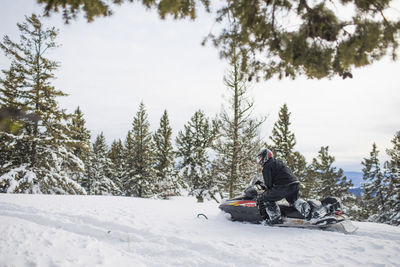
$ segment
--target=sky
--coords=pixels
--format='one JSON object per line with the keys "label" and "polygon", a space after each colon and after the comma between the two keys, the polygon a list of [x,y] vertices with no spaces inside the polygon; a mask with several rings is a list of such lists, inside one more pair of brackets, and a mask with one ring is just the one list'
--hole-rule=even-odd
{"label": "sky", "polygon": [[[55,87],[70,95],[59,99],[60,106],[72,113],[78,105],[84,113],[87,127],[94,138],[102,131],[110,145],[114,139],[124,140],[131,127],[140,102],[144,103],[148,113],[152,131],[156,130],[164,110],[168,111],[174,137],[197,110],[202,109],[210,118],[219,113],[228,93],[222,78],[229,70],[229,64],[219,58],[217,49],[209,45],[201,46],[201,42],[214,26],[213,15],[201,13],[197,20],[161,20],[155,11],[150,11],[137,4],[125,4],[120,7],[113,7],[114,16],[97,19],[90,24],[81,16],[66,26],[58,13],[42,21],[47,26],[54,26],[59,29],[58,43],[62,45],[48,55],[62,64],[56,73]],[[295,149],[301,152],[310,163],[322,146],[329,146],[329,150],[336,160],[334,165],[347,171],[361,171],[363,158],[369,157],[374,141],[380,150],[381,162],[388,159],[384,150],[392,147],[391,142],[396,132],[400,130],[400,63],[385,59],[370,66],[355,70],[352,79],[343,80],[339,77],[330,79],[312,80],[302,77],[292,80],[281,80],[273,79],[249,85],[249,95],[255,102],[254,117],[268,116],[261,129],[261,137],[267,142],[282,105],[286,103],[291,113],[291,129],[295,134],[297,142]],[[0,11],[0,36],[8,35],[14,42],[19,40],[16,23],[24,21],[24,16],[34,13],[40,14],[43,7],[37,4],[35,0],[2,0]],[[1,53],[0,58],[0,69],[8,69],[9,60]],[[400,8],[395,8],[394,15],[400,17]]]}

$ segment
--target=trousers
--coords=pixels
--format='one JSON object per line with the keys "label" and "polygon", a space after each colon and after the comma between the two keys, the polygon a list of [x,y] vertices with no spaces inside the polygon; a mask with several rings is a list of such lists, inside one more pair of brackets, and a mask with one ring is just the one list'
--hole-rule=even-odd
{"label": "trousers", "polygon": [[267,203],[275,202],[285,198],[291,205],[298,199],[299,199],[299,183],[292,183],[294,184],[286,185],[280,185],[274,186],[270,189],[263,193],[263,201]]}

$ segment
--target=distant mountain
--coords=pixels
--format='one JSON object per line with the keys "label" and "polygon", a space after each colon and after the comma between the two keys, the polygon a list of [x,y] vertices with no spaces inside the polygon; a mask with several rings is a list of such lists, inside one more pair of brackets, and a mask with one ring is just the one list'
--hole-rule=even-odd
{"label": "distant mountain", "polygon": [[349,189],[349,192],[354,194],[357,196],[361,196],[361,195],[363,191],[361,188],[361,183],[363,182],[362,173],[363,172],[348,171],[344,171],[344,176],[345,176],[352,181],[353,185],[354,185],[353,188]]}
{"label": "distant mountain", "polygon": [[353,188],[360,188],[363,181],[362,174],[362,172],[348,171],[344,171],[344,174],[342,174],[348,178],[348,179],[352,180],[353,185],[354,184]]}
{"label": "distant mountain", "polygon": [[363,191],[361,188],[352,188],[348,190],[349,192],[357,196],[361,196],[361,195]]}

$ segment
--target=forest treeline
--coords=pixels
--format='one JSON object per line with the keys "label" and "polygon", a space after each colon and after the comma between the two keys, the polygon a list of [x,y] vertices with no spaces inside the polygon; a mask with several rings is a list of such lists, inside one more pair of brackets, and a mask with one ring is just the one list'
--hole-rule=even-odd
{"label": "forest treeline", "polygon": [[10,60],[9,68],[3,70],[0,79],[0,111],[5,114],[0,121],[0,193],[75,194],[110,195],[165,199],[185,193],[192,195],[200,202],[206,199],[219,200],[241,194],[249,180],[260,173],[255,157],[260,148],[267,146],[279,158],[285,162],[301,182],[301,197],[318,199],[328,196],[340,197],[346,211],[355,219],[400,225],[400,131],[396,133],[392,141],[393,147],[386,150],[389,160],[380,164],[377,145],[373,144],[371,154],[362,160],[364,182],[362,186],[363,193],[359,198],[348,191],[354,185],[343,173],[342,169],[335,167],[335,158],[330,154],[328,146],[322,146],[316,157],[309,163],[296,147],[296,138],[290,127],[290,113],[286,104],[282,106],[268,141],[260,140],[260,129],[266,118],[253,118],[253,103],[248,94],[249,79],[241,72],[235,52],[230,56],[231,70],[223,79],[229,96],[221,112],[211,119],[201,110],[197,110],[177,134],[174,141],[167,109],[162,115],[156,132],[151,132],[146,107],[142,101],[139,106],[131,127],[123,140],[114,140],[109,148],[103,133],[98,134],[93,144],[91,132],[86,128],[84,114],[78,106],[72,115],[58,105],[57,98],[66,95],[51,84],[59,63],[46,57],[48,52],[57,48],[56,39],[58,32],[55,28],[45,28],[39,17],[33,14],[17,25],[20,32],[20,41],[15,43],[6,35],[0,43],[0,48]]}

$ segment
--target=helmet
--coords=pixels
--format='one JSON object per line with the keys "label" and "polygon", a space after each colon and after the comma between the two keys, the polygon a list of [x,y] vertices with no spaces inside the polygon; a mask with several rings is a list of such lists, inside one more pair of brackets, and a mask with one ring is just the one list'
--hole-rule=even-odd
{"label": "helmet", "polygon": [[261,166],[271,158],[273,157],[273,153],[268,149],[267,148],[263,148],[258,152],[257,157],[258,161]]}

